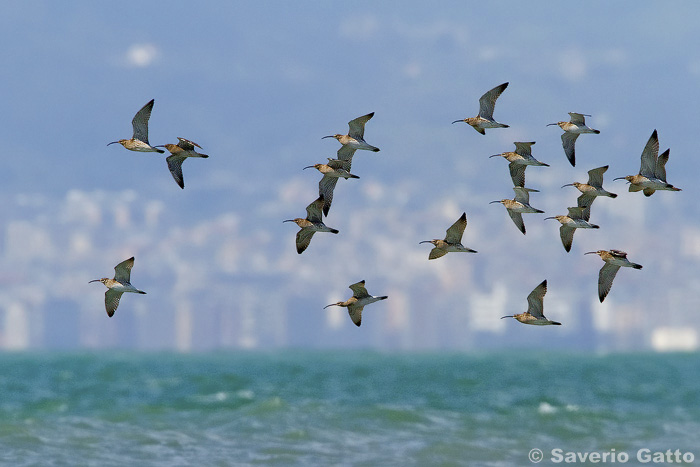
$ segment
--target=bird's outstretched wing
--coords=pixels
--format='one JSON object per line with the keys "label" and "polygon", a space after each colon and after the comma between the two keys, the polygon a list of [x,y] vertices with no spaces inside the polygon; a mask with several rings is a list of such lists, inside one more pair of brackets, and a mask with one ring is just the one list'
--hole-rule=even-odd
{"label": "bird's outstretched wing", "polygon": [[544,318],[543,311],[543,299],[547,291],[547,280],[545,280],[537,286],[527,297],[528,305],[528,312],[532,315],[537,318]]}
{"label": "bird's outstretched wing", "polygon": [[323,206],[323,214],[327,216],[333,199],[333,193],[337,183],[339,177],[332,177],[324,175],[319,182],[319,195],[324,199]]}
{"label": "bird's outstretched wing", "polygon": [[533,142],[514,142],[516,149],[515,151],[516,153],[525,157],[531,156],[531,146],[535,144],[534,140]]}
{"label": "bird's outstretched wing", "polygon": [[612,264],[606,262],[600,270],[599,274],[598,287],[599,300],[602,303],[608,294],[612,286],[613,281],[616,275],[620,268],[620,266]]}
{"label": "bird's outstretched wing", "polygon": [[528,165],[517,164],[512,161],[509,165],[509,170],[511,178],[515,187],[524,187],[525,183],[525,171]]}
{"label": "bird's outstretched wing", "polygon": [[351,305],[347,307],[349,315],[355,325],[359,327],[361,324],[362,317],[362,313],[364,306]]}
{"label": "bird's outstretched wing", "polygon": [[131,257],[115,266],[115,275],[114,279],[122,283],[126,282],[130,282],[130,273],[132,268],[134,264],[135,258]]}
{"label": "bird's outstretched wing", "polygon": [[106,311],[109,317],[113,316],[119,304],[120,299],[123,293],[123,292],[112,290],[114,289],[110,289],[105,292],[105,305]]}
{"label": "bird's outstretched wing", "polygon": [[479,100],[480,108],[478,116],[489,120],[493,120],[493,114],[495,106],[496,101],[498,98],[507,87],[509,83],[507,82],[495,87],[484,94],[483,94]]}
{"label": "bird's outstretched wing", "polygon": [[316,231],[309,229],[303,228],[297,232],[296,237],[296,247],[298,254],[303,253],[308,247],[313,236]]}
{"label": "bird's outstretched wing", "polygon": [[152,99],[137,112],[132,120],[133,133],[133,137],[148,144],[148,124],[154,103],[154,99]]}
{"label": "bird's outstretched wing", "polygon": [[598,188],[602,188],[603,180],[603,174],[607,171],[609,166],[607,165],[601,167],[595,168],[588,171],[589,176],[588,180],[588,184],[594,187]]}
{"label": "bird's outstretched wing", "polygon": [[573,238],[576,228],[570,227],[563,224],[560,228],[560,236],[564,247],[567,252],[570,252],[573,240]]}
{"label": "bird's outstretched wing", "polygon": [[590,116],[590,115],[573,112],[569,112],[570,118],[570,122],[578,126],[585,125],[585,116]]}
{"label": "bird's outstretched wing", "polygon": [[521,213],[512,211],[513,210],[506,210],[518,229],[524,234],[526,233],[525,225],[524,224]]}
{"label": "bird's outstretched wing", "polygon": [[184,138],[178,137],[179,143],[178,141],[178,146],[182,148],[184,150],[194,150],[194,147],[197,147],[201,149],[201,146],[194,142],[186,139]]}
{"label": "bird's outstretched wing", "polygon": [[349,287],[353,292],[353,296],[359,299],[360,298],[368,297],[370,296],[367,291],[365,287],[365,280],[356,283],[349,286]]}
{"label": "bird's outstretched wing", "polygon": [[575,143],[579,135],[578,133],[564,132],[561,136],[562,144],[567,158],[573,167],[575,165]]}
{"label": "bird's outstretched wing", "polygon": [[324,204],[324,196],[320,194],[319,198],[318,198],[308,205],[306,209],[307,213],[307,220],[314,223],[318,222],[322,222],[322,211]]}
{"label": "bird's outstretched wing", "polygon": [[435,247],[430,251],[429,256],[429,260],[436,259],[441,257],[447,254],[447,253],[448,252],[443,249],[436,247]]}
{"label": "bird's outstretched wing", "polygon": [[657,164],[659,145],[657,131],[654,130],[647,143],[642,153],[641,158],[640,174],[646,177],[650,178],[654,177]]}
{"label": "bird's outstretched wing", "polygon": [[463,236],[464,231],[467,225],[466,213],[463,213],[461,217],[451,226],[446,230],[446,234],[445,241],[449,243],[460,243]]}
{"label": "bird's outstretched wing", "polygon": [[669,159],[670,153],[670,149],[667,149],[658,157],[654,172],[654,176],[661,181],[666,182],[666,173],[665,166]]}
{"label": "bird's outstretched wing", "polygon": [[364,135],[365,123],[373,117],[374,112],[365,115],[354,119],[349,122],[349,131],[348,135],[356,139],[363,139]]}
{"label": "bird's outstretched wing", "polygon": [[587,222],[590,220],[590,205],[586,206],[580,207],[567,207],[568,212],[568,216],[572,219],[581,219]]}
{"label": "bird's outstretched wing", "polygon": [[167,165],[174,179],[179,186],[184,190],[184,180],[182,170],[182,163],[185,161],[186,157],[175,155],[171,155],[166,158]]}
{"label": "bird's outstretched wing", "polygon": [[518,186],[514,186],[513,189],[515,193],[514,200],[524,204],[529,204],[529,192],[538,192],[539,190]]}

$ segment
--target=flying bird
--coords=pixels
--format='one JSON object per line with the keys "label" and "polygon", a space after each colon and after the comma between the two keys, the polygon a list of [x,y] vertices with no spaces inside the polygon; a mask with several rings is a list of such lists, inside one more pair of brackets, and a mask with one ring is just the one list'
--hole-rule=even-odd
{"label": "flying bird", "polygon": [[298,254],[302,254],[309,245],[314,233],[319,232],[330,232],[336,234],[340,232],[336,229],[327,227],[322,220],[322,210],[324,203],[323,195],[322,195],[306,207],[307,215],[305,219],[299,218],[282,221],[285,222],[295,222],[300,228],[296,236],[296,247]]}
{"label": "flying bird", "polygon": [[657,132],[655,128],[641,155],[641,165],[639,174],[616,178],[613,180],[624,179],[630,183],[629,190],[631,192],[643,191],[645,196],[650,196],[657,190],[680,191],[682,190],[666,182],[666,171],[665,166],[669,159],[670,153],[670,148],[658,157],[659,145]]}
{"label": "flying bird", "polygon": [[327,305],[324,309],[333,306],[347,307],[350,317],[355,325],[359,327],[361,324],[363,307],[377,301],[388,299],[388,296],[375,296],[369,295],[365,287],[365,280],[361,281],[351,285],[349,287],[353,292],[353,296],[345,302],[339,302]]}
{"label": "flying bird", "polygon": [[573,182],[562,186],[562,188],[568,186],[574,186],[582,193],[577,200],[578,207],[582,207],[586,208],[591,206],[596,197],[603,196],[615,198],[619,195],[607,191],[602,187],[603,179],[603,174],[607,171],[609,166],[607,165],[601,167],[595,168],[588,171],[589,176],[588,183]]}
{"label": "flying bird", "polygon": [[138,111],[132,120],[133,131],[133,135],[131,139],[123,139],[113,142],[108,143],[107,147],[112,144],[119,143],[127,149],[129,150],[143,152],[153,152],[164,153],[164,151],[155,147],[151,146],[148,140],[148,123],[154,103],[154,99],[152,99]]}
{"label": "flying bird", "polygon": [[561,136],[561,138],[566,156],[572,166],[575,166],[575,143],[580,134],[588,133],[599,134],[601,131],[586,126],[585,121],[585,117],[590,115],[572,112],[568,112],[571,118],[569,122],[560,121],[560,122],[548,124],[547,126],[558,125],[564,132]]}
{"label": "flying bird", "polygon": [[642,265],[630,262],[627,258],[627,253],[623,251],[614,249],[610,250],[601,250],[584,253],[587,254],[598,254],[605,263],[599,272],[598,287],[598,294],[601,304],[608,294],[612,286],[612,283],[620,267],[631,267],[635,269],[642,269]]}
{"label": "flying bird", "polygon": [[510,126],[498,122],[493,118],[493,114],[496,101],[498,98],[507,87],[509,83],[506,82],[490,90],[480,97],[479,102],[480,107],[478,115],[475,117],[470,117],[452,122],[453,124],[459,122],[464,122],[472,126],[475,130],[485,136],[485,129],[496,128],[507,128]]}
{"label": "flying bird", "polygon": [[179,141],[177,145],[173,144],[168,144],[156,146],[157,147],[164,147],[172,154],[166,158],[167,165],[174,179],[179,186],[184,190],[184,180],[182,172],[182,163],[189,157],[208,158],[208,155],[196,152],[195,147],[202,149],[197,143],[180,137],[177,137]]}
{"label": "flying bird", "polygon": [[328,164],[315,164],[311,166],[304,167],[304,169],[315,168],[324,175],[319,182],[319,195],[323,197],[324,201],[323,208],[323,214],[327,216],[332,202],[334,190],[336,186],[338,179],[342,178],[346,179],[351,178],[359,179],[360,177],[349,172],[345,167],[350,166],[349,162],[328,158]]}
{"label": "flying bird", "polygon": [[134,262],[134,256],[115,266],[115,275],[114,279],[104,278],[89,281],[89,283],[96,282],[102,282],[108,289],[105,293],[105,305],[106,311],[109,317],[113,316],[119,304],[120,299],[123,293],[128,292],[146,294],[146,292],[140,290],[131,285],[130,280],[130,275]]}
{"label": "flying bird", "polygon": [[349,133],[346,135],[337,134],[333,135],[325,136],[321,139],[330,138],[334,138],[339,141],[342,145],[346,145],[356,150],[358,149],[369,150],[375,152],[381,151],[380,149],[367,143],[364,139],[365,124],[374,116],[374,111],[368,114],[354,119],[349,122]]}
{"label": "flying bird", "polygon": [[590,207],[568,207],[568,215],[559,215],[545,218],[545,220],[550,219],[556,219],[561,223],[560,232],[561,241],[566,251],[569,252],[571,248],[575,231],[578,228],[587,228],[598,229],[600,226],[589,223],[590,211]]}
{"label": "flying bird", "polygon": [[529,205],[529,192],[538,192],[539,190],[516,186],[512,188],[515,192],[515,196],[514,199],[504,199],[490,202],[489,204],[500,203],[507,209],[509,215],[519,230],[524,234],[527,232],[522,218],[522,213],[544,213],[544,211],[534,208]]}
{"label": "flying bird", "polygon": [[531,146],[535,144],[534,140],[533,142],[514,142],[516,149],[514,152],[506,152],[489,156],[490,158],[495,157],[502,157],[509,161],[509,170],[514,186],[520,187],[524,187],[525,181],[525,170],[528,165],[539,166],[549,166],[549,164],[543,163],[534,158],[531,153]]}
{"label": "flying bird", "polygon": [[524,324],[537,325],[561,325],[561,323],[549,320],[543,315],[543,300],[547,290],[547,280],[543,280],[527,297],[528,305],[528,310],[523,313],[504,316],[500,319],[512,317]]}
{"label": "flying bird", "polygon": [[467,225],[466,213],[463,213],[461,217],[451,226],[446,231],[445,240],[437,239],[419,242],[420,244],[425,243],[432,243],[434,247],[429,254],[429,260],[439,258],[445,255],[449,252],[464,252],[477,253],[477,251],[463,246],[461,243],[464,231]]}

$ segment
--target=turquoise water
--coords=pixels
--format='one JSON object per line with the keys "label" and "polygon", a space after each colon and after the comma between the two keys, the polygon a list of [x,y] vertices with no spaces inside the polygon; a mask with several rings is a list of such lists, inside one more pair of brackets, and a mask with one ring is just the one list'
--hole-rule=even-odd
{"label": "turquoise water", "polygon": [[533,447],[543,450],[544,466],[554,460],[553,448],[568,452],[628,453],[628,465],[638,465],[637,450],[690,452],[700,461],[700,354],[568,355],[518,351],[494,354],[389,354],[349,351],[283,351],[268,353],[223,353],[194,355],[167,353],[0,354],[0,464],[14,466],[47,465],[141,466],[313,465],[414,466],[449,465],[531,465],[527,455]]}

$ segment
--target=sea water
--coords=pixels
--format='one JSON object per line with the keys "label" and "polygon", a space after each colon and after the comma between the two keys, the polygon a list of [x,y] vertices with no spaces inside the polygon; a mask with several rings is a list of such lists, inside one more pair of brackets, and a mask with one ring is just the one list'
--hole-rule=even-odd
{"label": "sea water", "polygon": [[700,356],[696,354],[571,354],[518,351],[489,354],[386,354],[357,350],[244,352],[198,354],[97,352],[83,353],[0,353],[0,465],[17,466],[233,466],[241,465],[330,466],[532,465],[539,453],[542,465],[581,463],[650,464],[678,451],[681,460],[700,464]]}

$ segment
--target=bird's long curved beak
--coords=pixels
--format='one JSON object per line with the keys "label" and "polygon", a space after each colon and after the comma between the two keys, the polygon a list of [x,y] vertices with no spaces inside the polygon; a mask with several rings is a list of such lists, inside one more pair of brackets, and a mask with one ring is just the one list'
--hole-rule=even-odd
{"label": "bird's long curved beak", "polygon": [[557,219],[554,217],[548,217],[546,218],[542,219],[544,220],[553,219]]}
{"label": "bird's long curved beak", "polygon": [[548,126],[558,125],[558,123],[552,123],[550,124],[545,125]]}
{"label": "bird's long curved beak", "polygon": [[500,154],[495,154],[490,156],[489,157],[489,158],[496,157],[498,157],[502,155]]}
{"label": "bird's long curved beak", "polygon": [[495,200],[497,201],[493,201],[489,202],[489,204],[498,203],[502,202],[499,200]]}
{"label": "bird's long curved beak", "polygon": [[290,219],[288,220],[284,220],[283,223],[286,222],[294,222],[294,220]]}
{"label": "bird's long curved beak", "polygon": [[119,141],[113,141],[115,142],[111,142],[106,145],[109,146],[109,145],[119,143]]}
{"label": "bird's long curved beak", "polygon": [[332,135],[327,135],[329,136],[325,136],[320,139],[333,138],[336,136]]}
{"label": "bird's long curved beak", "polygon": [[97,282],[100,282],[101,280],[99,279],[95,279],[97,280],[92,280],[87,283]]}
{"label": "bird's long curved beak", "polygon": [[501,319],[515,317],[512,315],[509,315],[501,317]]}
{"label": "bird's long curved beak", "polygon": [[459,122],[463,122],[465,120],[461,119],[459,120],[453,121],[452,124]]}
{"label": "bird's long curved beak", "polygon": [[573,183],[568,184],[562,185],[561,189],[562,188],[563,188],[567,186],[574,186]]}
{"label": "bird's long curved beak", "polygon": [[331,306],[337,306],[337,304],[333,303],[335,304],[330,304],[324,307],[324,309],[325,309]]}
{"label": "bird's long curved beak", "polygon": [[313,166],[308,166],[303,168],[303,169],[314,168],[316,167],[312,165]]}
{"label": "bird's long curved beak", "polygon": [[597,254],[597,252],[593,251],[592,252],[588,252],[584,253],[584,255],[591,254]]}
{"label": "bird's long curved beak", "polygon": [[426,243],[433,243],[430,241],[423,241],[419,242],[419,244]]}
{"label": "bird's long curved beak", "polygon": [[612,179],[614,180],[625,179],[626,181],[626,177],[618,177],[616,178]]}

